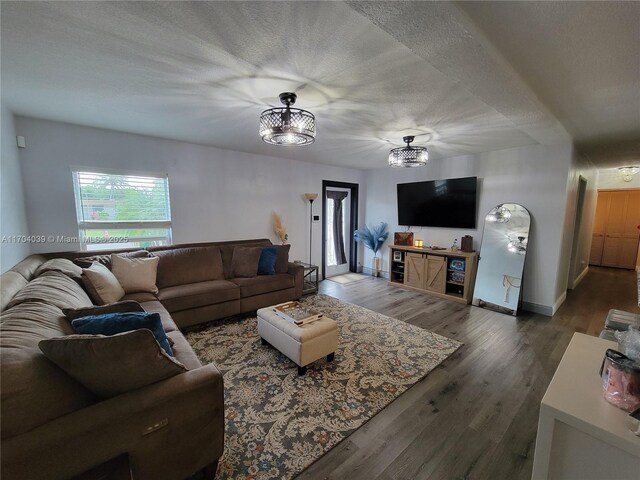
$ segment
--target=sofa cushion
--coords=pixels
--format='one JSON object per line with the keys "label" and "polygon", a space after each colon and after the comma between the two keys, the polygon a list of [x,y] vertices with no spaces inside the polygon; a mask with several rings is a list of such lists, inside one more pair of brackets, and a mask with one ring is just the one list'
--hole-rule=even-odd
{"label": "sofa cushion", "polygon": [[257,276],[259,259],[262,252],[262,247],[250,247],[238,246],[234,248],[232,260],[232,278],[248,278]]}
{"label": "sofa cushion", "polygon": [[252,278],[237,278],[230,280],[232,282],[240,287],[241,295],[243,298],[286,289],[295,287],[294,277],[289,274],[274,274],[276,275],[263,276],[259,276]]}
{"label": "sofa cushion", "polygon": [[173,342],[174,358],[184,365],[188,370],[192,370],[201,367],[202,365],[192,348],[180,331],[174,331],[167,334],[168,338]]}
{"label": "sofa cushion", "polygon": [[[103,254],[101,255],[96,255],[84,257],[80,257],[73,259],[73,263],[83,268],[88,268],[94,263],[99,263],[105,266],[110,270],[112,266],[111,261],[111,254]],[[128,258],[144,258],[150,256],[150,253],[146,250],[138,250],[131,252],[122,252],[118,254]]]}
{"label": "sofa cushion", "polygon": [[139,303],[134,301],[128,300],[100,306],[93,306],[74,309],[63,308],[62,310],[68,321],[70,322],[78,318],[89,316],[106,314],[111,313],[134,312],[143,312],[145,311]]}
{"label": "sofa cushion", "polygon": [[2,382],[0,420],[2,438],[12,437],[32,429],[49,421],[85,407],[95,402],[94,395],[48,360],[38,349],[38,341],[74,333],[72,327],[58,307],[40,302],[24,302],[0,314],[0,377]]}
{"label": "sofa cushion", "polygon": [[275,270],[277,258],[278,255],[276,246],[271,246],[267,247],[263,247],[259,260],[257,275],[271,275],[275,274]]}
{"label": "sofa cushion", "polygon": [[36,301],[53,305],[59,308],[79,308],[92,305],[92,302],[83,289],[74,281],[63,273],[56,271],[49,271],[44,273],[27,284],[21,291],[17,293],[9,303],[7,308],[10,308],[21,303],[29,301]]}
{"label": "sofa cushion", "polygon": [[158,382],[187,371],[183,365],[166,354],[156,341],[152,333],[145,328],[109,336],[93,335],[73,335],[39,341],[39,347],[48,358],[93,393],[105,399]]}
{"label": "sofa cushion", "polygon": [[12,271],[7,271],[0,276],[0,311],[4,311],[8,304],[15,296],[22,289],[28,284],[27,280],[19,273]]}
{"label": "sofa cushion", "polygon": [[169,313],[159,300],[150,301],[141,303],[140,305],[144,310],[145,312],[152,313],[156,313],[160,315],[161,321],[164,329],[167,334],[173,331],[177,331],[178,327]]}
{"label": "sofa cushion", "polygon": [[159,289],[174,286],[202,282],[212,280],[224,280],[224,273],[220,249],[214,246],[204,247],[182,248],[154,251],[152,255],[160,257],[157,274],[156,283]]}
{"label": "sofa cushion", "polygon": [[151,301],[157,301],[156,295],[148,292],[137,292],[133,293],[126,294],[120,299],[123,301],[129,300],[134,301],[141,303]]}
{"label": "sofa cushion", "polygon": [[159,260],[159,257],[135,258],[128,258],[115,253],[111,255],[112,272],[115,276],[126,293],[148,292],[154,294],[158,292],[156,284],[157,269]]}
{"label": "sofa cushion", "polygon": [[275,272],[279,274],[287,273],[288,269],[290,245],[278,245],[274,247],[276,247],[277,251],[277,259],[276,261]]}
{"label": "sofa cushion", "polygon": [[82,317],[72,321],[72,326],[76,333],[88,335],[105,335],[109,336],[129,331],[141,329],[147,329],[152,332],[156,340],[168,355],[174,355],[168,340],[161,321],[160,315],[156,313],[138,312],[121,312],[119,313],[112,313]]}
{"label": "sofa cushion", "polygon": [[49,260],[39,266],[35,273],[35,277],[39,276],[45,272],[50,271],[58,271],[68,276],[81,285],[82,268],[75,264],[71,260],[64,258],[55,258],[50,260]]}
{"label": "sofa cushion", "polygon": [[158,298],[166,309],[170,312],[185,310],[192,308],[220,303],[240,298],[240,290],[237,285],[229,281],[223,280],[213,280],[209,281],[169,287],[160,290],[158,294]]}
{"label": "sofa cushion", "polygon": [[35,276],[35,273],[39,266],[46,262],[47,258],[41,255],[36,254],[30,255],[9,270],[14,271],[20,274],[28,281],[32,280]]}
{"label": "sofa cushion", "polygon": [[97,262],[92,264],[89,268],[83,268],[82,280],[91,298],[95,304],[102,305],[119,301],[125,294],[124,290],[113,273],[105,266]]}

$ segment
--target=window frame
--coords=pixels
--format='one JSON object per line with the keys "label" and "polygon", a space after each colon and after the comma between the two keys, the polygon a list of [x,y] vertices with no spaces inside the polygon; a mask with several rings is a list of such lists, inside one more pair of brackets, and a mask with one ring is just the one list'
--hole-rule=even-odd
{"label": "window frame", "polygon": [[[92,251],[87,248],[88,245],[101,245],[97,243],[88,243],[84,241],[89,237],[85,231],[92,229],[111,229],[115,230],[130,229],[150,229],[159,228],[167,229],[168,233],[166,236],[144,237],[128,237],[129,243],[160,240],[167,241],[167,245],[172,245],[172,218],[170,200],[170,190],[168,173],[163,173],[89,167],[71,166],[72,179],[78,231],[79,244],[82,251]],[[165,180],[165,201],[168,220],[146,221],[139,220],[107,221],[90,221],[84,220],[80,185],[78,173],[105,175],[115,175],[127,177],[137,177],[159,179]],[[104,242],[104,246],[111,250],[132,248],[129,246],[118,247],[119,243],[112,243]]]}

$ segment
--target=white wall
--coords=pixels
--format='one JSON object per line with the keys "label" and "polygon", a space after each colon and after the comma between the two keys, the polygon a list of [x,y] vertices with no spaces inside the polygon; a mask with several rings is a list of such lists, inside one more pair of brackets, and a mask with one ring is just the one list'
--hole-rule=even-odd
{"label": "white wall", "polygon": [[[472,230],[433,228],[412,228],[415,238],[425,240],[425,244],[435,244],[449,248],[455,238],[459,239],[466,234],[474,236],[474,249],[479,250],[485,214],[492,208],[501,203],[519,203],[530,211],[532,222],[523,282],[523,297],[525,308],[547,314],[551,314],[558,298],[559,268],[567,203],[567,178],[572,159],[572,148],[569,143],[555,146],[531,146],[431,161],[426,168],[370,170],[366,172],[366,222],[371,225],[383,221],[388,223],[392,238],[394,231],[405,230],[397,225],[396,183],[473,176],[479,177],[479,203],[477,228]],[[388,248],[383,248],[383,266],[388,270]],[[363,265],[371,265],[371,252],[366,250]]]}
{"label": "white wall", "polygon": [[[365,197],[362,171],[243,153],[195,144],[16,116],[17,131],[26,138],[28,147],[20,151],[25,185],[26,206],[31,234],[77,237],[78,233],[70,166],[99,167],[126,170],[168,173],[169,177],[174,243],[228,240],[248,238],[270,238],[276,244],[278,240],[272,229],[272,211],[281,214],[289,233],[292,259],[308,260],[309,230],[309,204],[302,198],[305,192],[321,192],[322,180],[334,180],[361,184],[361,197]],[[321,223],[313,223],[313,262],[321,262]],[[77,245],[49,243],[34,246],[34,251],[77,250]],[[320,202],[314,204],[314,213],[320,214]],[[361,219],[364,211],[361,206]]]}
{"label": "white wall", "polygon": [[23,187],[18,150],[16,142],[16,133],[13,114],[2,104],[0,122],[1,136],[0,187],[0,236],[4,239],[0,245],[0,272],[5,272],[31,252],[29,243],[20,242],[16,243],[11,241],[7,237],[28,235],[27,218],[23,192]]}
{"label": "white wall", "polygon": [[600,169],[599,172],[597,187],[599,189],[615,189],[636,188],[640,188],[640,173],[633,176],[630,182],[625,182],[616,168],[607,168],[605,169]]}

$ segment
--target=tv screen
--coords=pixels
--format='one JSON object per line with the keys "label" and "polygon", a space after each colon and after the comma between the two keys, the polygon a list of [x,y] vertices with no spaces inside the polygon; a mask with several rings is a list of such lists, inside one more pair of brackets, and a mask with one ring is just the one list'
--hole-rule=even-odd
{"label": "tv screen", "polygon": [[463,178],[397,184],[398,225],[458,228],[467,228],[471,229],[476,227],[476,213],[477,177],[467,177]]}

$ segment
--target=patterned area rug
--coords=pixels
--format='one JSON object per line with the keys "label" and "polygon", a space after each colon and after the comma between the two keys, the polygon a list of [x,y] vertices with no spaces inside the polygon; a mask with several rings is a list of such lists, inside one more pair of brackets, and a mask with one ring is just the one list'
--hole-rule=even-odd
{"label": "patterned area rug", "polygon": [[311,365],[304,376],[298,376],[296,365],[269,345],[262,346],[257,334],[255,317],[214,324],[202,330],[187,333],[186,337],[203,363],[216,362],[224,376],[226,429],[225,447],[215,479],[291,479],[372,417],[380,410],[421,379],[459,348],[463,344],[406,323],[324,295],[304,298],[304,303],[338,321],[340,346],[332,363],[322,359]]}

